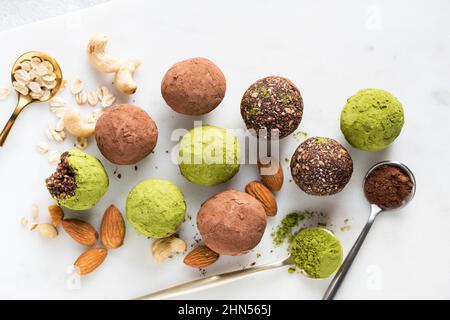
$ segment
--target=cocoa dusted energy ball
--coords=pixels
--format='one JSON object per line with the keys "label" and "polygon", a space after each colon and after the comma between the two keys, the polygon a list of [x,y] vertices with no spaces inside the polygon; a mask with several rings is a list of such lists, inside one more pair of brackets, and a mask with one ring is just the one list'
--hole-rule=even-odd
{"label": "cocoa dusted energy ball", "polygon": [[305,140],[296,150],[291,160],[291,174],[296,184],[305,192],[311,195],[321,196],[332,195],[342,191],[351,178],[353,170],[353,161],[347,150],[335,140],[328,138],[316,137]]}
{"label": "cocoa dusted energy ball", "polygon": [[264,233],[266,226],[266,214],[264,208],[261,203],[249,194],[235,190],[227,190],[217,194],[202,204],[197,216],[197,225],[203,240],[210,249],[220,254],[235,256],[245,254],[256,246],[260,241]]}
{"label": "cocoa dusted energy ball", "polygon": [[158,137],[158,130],[156,124],[146,112],[137,106],[126,104],[122,104],[113,107],[103,113],[96,123],[95,136],[98,147],[105,158],[115,164],[122,165],[127,165],[136,163],[142,160],[153,151],[156,145]]}
{"label": "cocoa dusted energy ball", "polygon": [[215,109],[221,102],[225,96],[226,88],[226,81],[223,73],[213,62],[205,58],[192,58],[194,59],[185,60],[177,63],[170,68],[165,75],[162,81],[161,90],[162,95],[167,104],[176,112],[186,115],[203,115]]}
{"label": "cocoa dusted energy ball", "polygon": [[267,137],[271,139],[271,130],[278,130],[280,139],[289,135],[297,129],[301,121],[303,113],[303,100],[299,90],[291,81],[285,78],[276,76],[270,76],[257,81],[248,88],[241,101],[241,115],[248,129],[254,129],[257,135],[260,135],[259,129],[267,129]]}

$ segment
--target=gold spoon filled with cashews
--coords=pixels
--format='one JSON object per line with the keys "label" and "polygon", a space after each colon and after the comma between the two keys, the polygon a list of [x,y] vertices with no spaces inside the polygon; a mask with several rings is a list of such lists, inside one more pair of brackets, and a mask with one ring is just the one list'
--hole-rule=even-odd
{"label": "gold spoon filled with cashews", "polygon": [[0,134],[0,146],[3,146],[6,139],[20,112],[29,105],[36,102],[44,102],[49,100],[57,94],[61,86],[63,78],[61,68],[54,58],[45,53],[36,51],[31,51],[20,56],[13,65],[11,72],[11,78],[13,86],[18,94],[18,103],[13,113]]}

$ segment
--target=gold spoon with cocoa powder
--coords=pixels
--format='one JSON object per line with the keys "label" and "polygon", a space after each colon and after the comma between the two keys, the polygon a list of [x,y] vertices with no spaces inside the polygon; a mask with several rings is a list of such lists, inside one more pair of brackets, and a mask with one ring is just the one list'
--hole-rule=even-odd
{"label": "gold spoon with cocoa powder", "polygon": [[19,57],[14,64],[11,71],[11,79],[13,83],[15,80],[14,75],[17,70],[21,68],[21,64],[25,61],[31,61],[31,59],[36,57],[43,61],[48,61],[53,67],[53,71],[56,76],[56,85],[50,92],[48,99],[44,100],[34,99],[29,95],[24,95],[18,92],[18,102],[16,107],[13,113],[4,128],[0,134],[0,147],[2,147],[8,135],[18,116],[23,109],[29,105],[35,102],[44,102],[49,100],[55,96],[58,92],[61,86],[63,78],[61,69],[59,65],[54,58],[45,53],[37,51],[32,51],[24,54]]}
{"label": "gold spoon with cocoa powder", "polygon": [[[365,176],[363,186],[367,200],[371,203],[371,212],[367,222],[358,238],[339,269],[335,275],[323,297],[323,300],[332,300],[335,296],[361,247],[376,218],[381,212],[395,210],[402,208],[408,204],[413,199],[416,188],[416,180],[411,170],[405,165],[397,161],[384,161],[377,164],[370,169]],[[391,207],[384,207],[382,208],[376,204],[371,202],[369,197],[366,191],[365,186],[369,176],[376,170],[384,166],[391,166],[399,168],[402,172],[408,176],[410,181],[412,184],[412,188],[408,196],[398,205]]]}

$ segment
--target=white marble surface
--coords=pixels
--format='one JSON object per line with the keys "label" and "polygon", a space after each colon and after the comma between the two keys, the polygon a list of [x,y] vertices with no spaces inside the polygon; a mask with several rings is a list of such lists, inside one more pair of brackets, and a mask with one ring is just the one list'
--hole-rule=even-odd
{"label": "white marble surface", "polygon": [[76,11],[109,1],[110,0],[0,0],[0,31],[10,29],[19,26],[46,19],[68,13]]}
{"label": "white marble surface", "polygon": [[[255,167],[247,166],[228,184],[212,188],[195,186],[183,180],[165,152],[175,146],[168,136],[175,127],[192,128],[192,118],[177,115],[163,103],[159,90],[160,80],[167,69],[176,61],[195,56],[205,56],[215,61],[223,69],[228,81],[227,95],[218,109],[203,118],[205,122],[231,128],[243,128],[239,112],[239,101],[246,88],[256,79],[273,74],[286,76],[300,87],[305,101],[305,113],[300,129],[312,135],[331,136],[347,146],[354,160],[355,170],[351,182],[341,194],[326,198],[308,197],[290,182],[286,163],[286,183],[278,197],[280,214],[269,222],[267,232],[261,244],[248,256],[222,258],[207,271],[209,275],[231,270],[255,261],[259,264],[276,260],[286,255],[284,247],[273,250],[269,233],[284,214],[296,209],[318,209],[328,214],[347,253],[367,218],[369,209],[361,189],[362,177],[369,167],[380,160],[395,159],[405,162],[416,174],[418,187],[415,200],[401,212],[384,214],[377,220],[343,286],[338,297],[346,299],[450,298],[450,237],[449,172],[450,152],[448,143],[450,110],[450,2],[445,0],[425,1],[285,1],[252,0],[243,2],[181,1],[132,1],[112,1],[91,9],[1,33],[0,87],[9,85],[9,70],[17,55],[32,49],[44,50],[58,58],[68,81],[81,77],[90,88],[111,80],[92,71],[85,55],[85,45],[90,35],[98,31],[105,32],[111,39],[110,49],[123,57],[140,56],[144,63],[137,74],[140,90],[133,99],[155,119],[160,129],[160,138],[154,154],[140,164],[137,173],[130,167],[121,167],[122,180],[113,176],[116,167],[108,163],[92,143],[87,151],[103,160],[111,177],[111,189],[95,209],[82,216],[98,227],[102,211],[113,201],[123,210],[125,197],[132,186],[143,178],[154,177],[173,179],[186,195],[189,215],[195,216],[201,202],[214,193],[227,187],[242,188],[248,180],[257,178]],[[44,130],[54,119],[45,105],[34,105],[21,115],[0,155],[0,191],[3,226],[0,239],[4,260],[0,267],[0,298],[106,298],[129,298],[199,277],[199,272],[183,266],[181,256],[159,266],[149,255],[151,241],[139,235],[128,225],[125,246],[110,253],[102,267],[94,274],[82,279],[80,289],[68,285],[67,268],[83,250],[71,241],[64,232],[53,242],[26,231],[20,226],[20,217],[29,214],[32,202],[39,204],[45,220],[45,207],[51,202],[42,182],[54,169],[46,159],[35,151],[35,144],[45,139]],[[340,110],[349,96],[364,87],[380,87],[392,92],[404,103],[407,122],[398,140],[386,151],[374,153],[362,152],[348,146],[339,130]],[[182,298],[218,298],[319,299],[330,281],[314,281],[279,270],[255,276],[247,280],[187,296]],[[0,123],[6,122],[16,99],[12,96],[0,103]],[[300,140],[290,137],[282,142],[282,157],[290,157]],[[188,220],[181,229],[181,235],[190,243],[197,229]],[[351,218],[351,230],[343,233],[339,228],[345,218]],[[64,146],[52,144],[52,149],[61,151],[71,146],[70,139]],[[65,91],[66,100],[75,102]],[[255,258],[257,251],[263,255],[259,260]]]}

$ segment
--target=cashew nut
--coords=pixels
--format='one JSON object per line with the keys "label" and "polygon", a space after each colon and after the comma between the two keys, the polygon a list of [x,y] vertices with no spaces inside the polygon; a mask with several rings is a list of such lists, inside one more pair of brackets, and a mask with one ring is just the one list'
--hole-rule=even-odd
{"label": "cashew nut", "polygon": [[157,262],[163,262],[167,258],[174,253],[182,253],[186,251],[186,243],[181,239],[174,236],[169,237],[155,240],[152,245],[152,254]]}
{"label": "cashew nut", "polygon": [[141,63],[140,59],[136,59],[132,60],[128,60],[120,66],[119,70],[116,73],[115,79],[114,83],[120,92],[130,95],[135,93],[137,89],[137,84],[133,78],[133,74],[135,70],[139,67]]}
{"label": "cashew nut", "polygon": [[72,134],[77,137],[87,138],[94,134],[95,130],[96,123],[91,123],[81,120],[79,113],[76,109],[70,109],[65,112],[64,116],[64,120],[65,128]]}
{"label": "cashew nut", "polygon": [[117,58],[108,55],[105,51],[108,41],[107,37],[103,34],[96,34],[89,40],[87,52],[91,62],[96,69],[100,72],[107,73],[114,73],[118,71],[120,67],[120,64]]}

